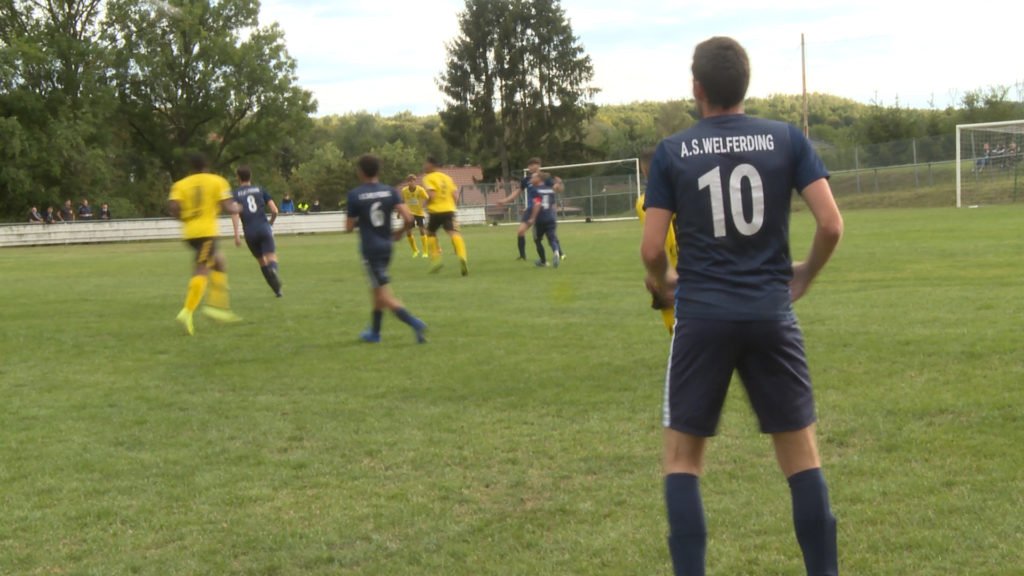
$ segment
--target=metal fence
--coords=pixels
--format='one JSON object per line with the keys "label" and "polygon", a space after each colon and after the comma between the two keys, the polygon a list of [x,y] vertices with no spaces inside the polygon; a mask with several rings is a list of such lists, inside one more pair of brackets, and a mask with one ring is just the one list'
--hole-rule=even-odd
{"label": "metal fence", "polygon": [[[569,219],[596,219],[620,217],[633,215],[638,192],[638,187],[635,174],[571,178],[563,180],[564,190],[557,197],[559,217]],[[514,201],[504,206],[498,206],[498,200],[508,196],[518,189],[518,182],[507,184],[484,183],[460,187],[459,201],[460,207],[483,207],[489,222],[517,222],[525,207],[525,197],[520,193]]]}
{"label": "metal fence", "polygon": [[[815,142],[816,149],[831,173],[830,183],[835,196],[850,206],[953,206],[956,201],[956,136],[952,135],[902,140],[878,144],[839,146]],[[560,216],[566,218],[609,218],[633,215],[638,188],[634,174],[565,179],[565,192],[558,196]],[[980,170],[970,151],[964,151],[964,186],[985,203],[1008,202],[1024,199],[1024,162],[1007,162]],[[524,206],[522,194],[514,202],[502,208],[495,203],[518,188],[517,182],[506,185],[481,184],[461,189],[460,205],[484,207],[489,222],[517,222]]]}

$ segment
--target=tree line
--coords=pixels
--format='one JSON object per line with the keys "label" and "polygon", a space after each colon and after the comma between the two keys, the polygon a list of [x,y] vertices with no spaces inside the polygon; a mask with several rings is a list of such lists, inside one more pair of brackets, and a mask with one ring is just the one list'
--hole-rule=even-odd
{"label": "tree line", "polygon": [[[361,153],[374,152],[383,158],[383,181],[394,183],[419,170],[426,154],[456,165],[482,165],[487,180],[513,175],[534,155],[551,165],[635,157],[664,137],[698,122],[692,99],[597,106],[592,64],[558,0],[468,0],[458,16],[459,32],[447,45],[448,59],[438,64],[437,80],[446,102],[436,115],[417,116],[407,112],[387,116],[366,112],[317,117],[314,96],[297,84],[295,61],[288,53],[283,31],[276,25],[258,26],[259,0],[0,0],[0,219],[20,221],[30,205],[61,205],[66,198],[108,202],[117,217],[161,215],[169,184],[186,173],[184,158],[192,149],[206,152],[216,170],[226,175],[241,162],[251,165],[260,182],[273,191],[333,209],[356,182],[352,163]],[[866,104],[827,94],[809,96],[810,137],[821,147],[840,147],[952,134],[956,124],[1024,118],[1024,88],[999,86],[965,92],[954,107],[918,109],[879,102]],[[802,125],[802,98],[793,94],[748,99],[746,112]]]}

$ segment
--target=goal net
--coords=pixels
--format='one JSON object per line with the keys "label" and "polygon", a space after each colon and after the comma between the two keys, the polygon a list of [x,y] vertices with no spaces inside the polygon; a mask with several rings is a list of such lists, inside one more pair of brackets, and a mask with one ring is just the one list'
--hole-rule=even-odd
{"label": "goal net", "polygon": [[1024,144],[1024,120],[958,125],[956,129],[957,162],[956,166],[957,182],[956,195],[957,207],[1016,202],[1020,198],[1024,200],[1024,167],[1021,163]]}
{"label": "goal net", "polygon": [[[587,221],[635,218],[635,203],[641,191],[639,158],[622,159],[566,165],[542,166],[541,171],[562,179],[564,189],[557,197],[559,217],[568,220],[582,220]],[[527,175],[527,169],[522,169],[523,176]]]}

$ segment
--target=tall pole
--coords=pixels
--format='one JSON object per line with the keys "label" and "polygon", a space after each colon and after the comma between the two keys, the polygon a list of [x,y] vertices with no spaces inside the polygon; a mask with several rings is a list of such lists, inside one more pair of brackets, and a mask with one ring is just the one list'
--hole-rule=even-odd
{"label": "tall pole", "polygon": [[809,137],[808,104],[806,73],[806,56],[804,34],[801,32],[801,49],[802,67],[803,119],[803,132],[805,137]]}

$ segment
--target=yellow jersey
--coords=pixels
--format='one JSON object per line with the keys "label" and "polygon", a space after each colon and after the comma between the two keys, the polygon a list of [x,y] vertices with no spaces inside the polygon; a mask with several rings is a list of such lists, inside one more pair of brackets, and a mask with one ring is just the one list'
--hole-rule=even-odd
{"label": "yellow jersey", "polygon": [[221,210],[221,201],[231,199],[231,187],[228,181],[219,175],[207,173],[197,173],[175,182],[170,191],[169,200],[177,202],[180,208],[179,218],[183,221],[183,239],[218,237],[217,218]]}
{"label": "yellow jersey", "polygon": [[[666,236],[665,245],[666,253],[669,261],[669,265],[672,269],[676,268],[678,260],[678,247],[675,232],[675,217],[673,216],[672,224]],[[644,203],[645,195],[641,194],[636,203],[635,208],[641,224],[645,222],[645,212],[643,207]]]}
{"label": "yellow jersey", "polygon": [[447,213],[456,211],[456,199],[455,201],[456,187],[452,178],[443,172],[435,171],[424,176],[423,180],[425,188],[429,191],[433,191],[433,197],[427,204],[427,211],[431,213]]}
{"label": "yellow jersey", "polygon": [[428,195],[425,189],[417,184],[412,187],[407,186],[401,189],[403,199],[413,216],[425,217],[424,208],[428,200]]}

